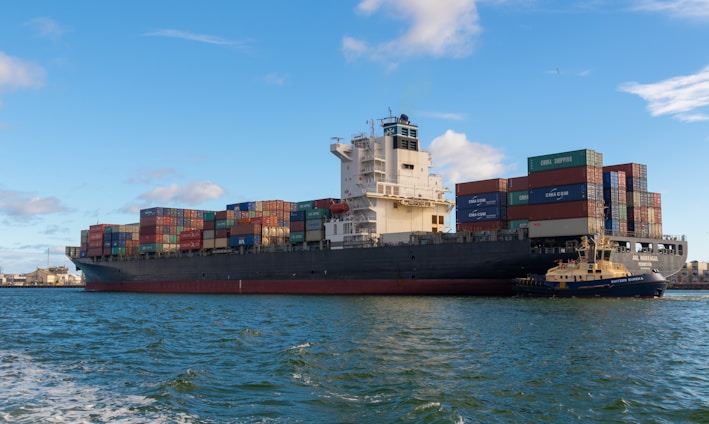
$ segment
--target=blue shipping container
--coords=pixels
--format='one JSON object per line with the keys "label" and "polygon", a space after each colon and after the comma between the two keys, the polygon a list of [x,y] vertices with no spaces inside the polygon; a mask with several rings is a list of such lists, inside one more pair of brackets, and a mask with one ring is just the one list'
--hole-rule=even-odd
{"label": "blue shipping container", "polygon": [[476,194],[456,197],[456,209],[466,209],[482,207],[486,207],[506,205],[507,197],[507,193],[495,192],[490,192],[492,193]]}
{"label": "blue shipping container", "polygon": [[596,196],[596,184],[581,183],[580,184],[553,186],[555,187],[533,188],[529,188],[529,205],[583,200],[592,199]]}
{"label": "blue shipping container", "polygon": [[229,241],[229,246],[231,247],[246,246],[250,246],[258,244],[261,244],[262,236],[260,235],[255,235],[236,235],[230,236]]}
{"label": "blue shipping container", "polygon": [[290,221],[305,221],[306,217],[306,211],[304,210],[298,210],[296,211],[290,211]]}
{"label": "blue shipping container", "polygon": [[457,223],[477,222],[488,221],[507,220],[507,207],[495,206],[492,207],[482,207],[471,209],[456,210]]}

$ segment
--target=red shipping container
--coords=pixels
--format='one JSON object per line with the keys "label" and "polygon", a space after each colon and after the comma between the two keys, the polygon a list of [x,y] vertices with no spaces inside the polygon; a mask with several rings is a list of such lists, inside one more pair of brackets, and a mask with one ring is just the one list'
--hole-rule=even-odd
{"label": "red shipping container", "polygon": [[529,188],[540,188],[558,185],[567,185],[585,183],[589,183],[603,185],[603,172],[601,167],[583,166],[572,167],[556,169],[531,173],[528,177]]}
{"label": "red shipping container", "polygon": [[[158,243],[158,235],[156,234],[141,234],[139,237],[140,244],[151,244]],[[162,241],[162,234],[160,237]]]}
{"label": "red shipping container", "polygon": [[201,240],[202,238],[202,230],[196,229],[184,229],[180,234],[180,241],[195,240]]}
{"label": "red shipping container", "polygon": [[456,183],[456,196],[463,196],[477,194],[481,194],[493,192],[507,192],[507,179],[501,178],[493,179],[460,183]]}
{"label": "red shipping container", "polygon": [[219,229],[215,230],[215,238],[228,238],[230,233],[228,229]]}
{"label": "red shipping container", "polygon": [[290,231],[295,232],[304,232],[305,230],[305,221],[290,221]]}
{"label": "red shipping container", "polygon": [[210,221],[204,221],[204,230],[215,230],[216,225],[216,221],[212,221],[214,220]]}
{"label": "red shipping container", "polygon": [[507,191],[511,192],[518,191],[526,190],[529,188],[528,181],[528,176],[522,176],[520,177],[508,178]]}
{"label": "red shipping container", "polygon": [[529,219],[529,205],[518,205],[514,206],[507,206],[507,216],[509,220]]}
{"label": "red shipping container", "polygon": [[[140,226],[139,230],[139,234],[142,235],[152,235],[157,234],[162,232],[163,227],[161,225],[160,227],[154,226]],[[160,231],[157,230],[159,229]]]}
{"label": "red shipping container", "polygon": [[564,202],[530,205],[529,210],[529,220],[532,221],[556,219],[579,218],[586,217],[598,218],[604,216],[603,206],[596,201],[582,200],[583,201]]}
{"label": "red shipping container", "polygon": [[456,231],[470,231],[470,232],[491,230],[506,229],[508,225],[508,221],[483,221],[481,222],[472,222],[462,223],[456,224]]}
{"label": "red shipping container", "polygon": [[180,243],[180,250],[194,250],[201,249],[202,247],[202,240],[181,240]]}
{"label": "red shipping container", "polygon": [[237,224],[231,227],[231,235],[261,235],[262,230],[262,226],[260,223],[250,222],[252,223],[241,224]]}

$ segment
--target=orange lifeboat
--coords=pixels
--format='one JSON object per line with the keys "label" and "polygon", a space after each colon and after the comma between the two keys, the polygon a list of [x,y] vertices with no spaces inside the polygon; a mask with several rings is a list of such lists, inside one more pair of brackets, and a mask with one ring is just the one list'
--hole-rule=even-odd
{"label": "orange lifeboat", "polygon": [[337,203],[330,206],[330,210],[331,214],[340,214],[348,211],[349,207],[347,203],[345,202],[340,202],[342,203]]}

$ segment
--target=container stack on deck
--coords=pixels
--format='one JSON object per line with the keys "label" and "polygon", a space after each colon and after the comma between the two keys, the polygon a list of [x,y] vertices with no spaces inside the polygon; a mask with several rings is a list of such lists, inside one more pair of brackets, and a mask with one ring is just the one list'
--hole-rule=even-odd
{"label": "container stack on deck", "polygon": [[528,176],[530,213],[529,218],[530,237],[550,237],[577,234],[595,233],[603,230],[603,180],[602,155],[592,150],[580,150],[528,158]]}
{"label": "container stack on deck", "polygon": [[210,211],[157,207],[140,210],[140,223],[125,225],[97,224],[81,232],[80,256],[84,257],[111,256],[196,251],[204,249],[224,249],[254,246],[284,245],[290,243],[317,242],[324,240],[324,222],[331,216],[330,207],[343,206],[338,199],[327,198],[296,203],[280,200],[259,201],[230,204],[223,211]]}
{"label": "container stack on deck", "polygon": [[621,171],[625,173],[627,208],[627,221],[628,231],[639,236],[652,237],[660,237],[662,233],[661,200],[660,193],[648,192],[647,181],[647,166],[643,164],[631,163],[616,165],[604,167],[604,171]]}
{"label": "container stack on deck", "polygon": [[[606,233],[656,237],[662,237],[660,194],[647,191],[647,166],[633,163],[603,167],[602,154],[588,149],[578,150],[528,158],[528,172],[526,176],[508,178],[504,184],[500,178],[456,184],[456,231],[479,231],[495,229],[516,229],[528,226],[530,237],[572,236],[582,234]],[[505,193],[507,197],[503,204],[499,196]]]}
{"label": "container stack on deck", "polygon": [[605,225],[606,231],[617,234],[623,234],[627,233],[627,211],[626,188],[626,181],[625,172],[621,171],[604,171],[603,175],[604,181]]}
{"label": "container stack on deck", "polygon": [[506,229],[508,225],[508,179],[494,179],[456,184],[456,231],[472,231]]}

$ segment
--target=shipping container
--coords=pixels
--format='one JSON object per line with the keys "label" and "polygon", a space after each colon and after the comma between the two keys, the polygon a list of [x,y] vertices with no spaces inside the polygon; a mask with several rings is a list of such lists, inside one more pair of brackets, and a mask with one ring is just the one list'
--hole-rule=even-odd
{"label": "shipping container", "polygon": [[306,221],[305,222],[305,229],[306,231],[319,230],[323,228],[326,221],[327,220],[321,219],[311,219]]}
{"label": "shipping container", "polygon": [[239,235],[260,235],[262,232],[262,225],[258,223],[248,223],[236,224],[230,228],[231,234],[232,236]]}
{"label": "shipping container", "polygon": [[523,190],[510,192],[508,194],[508,207],[512,206],[523,205],[527,205],[529,202],[529,193],[527,189]]}
{"label": "shipping container", "polygon": [[244,235],[232,235],[229,239],[229,244],[231,247],[246,246],[260,245],[262,241],[262,236],[254,234],[248,234]]}
{"label": "shipping container", "polygon": [[305,232],[303,231],[291,231],[290,236],[290,242],[293,243],[300,243],[305,241]]}
{"label": "shipping container", "polygon": [[537,221],[530,220],[528,224],[529,234],[529,238],[546,237],[571,236],[577,236],[581,234],[588,234],[593,235],[602,233],[604,229],[603,218],[587,218],[579,218],[557,219]]}
{"label": "shipping container", "polygon": [[603,200],[603,195],[602,186],[588,183],[570,185],[562,185],[539,188],[529,188],[529,204],[533,205],[551,203],[560,203],[583,200]]}
{"label": "shipping container", "polygon": [[533,173],[547,170],[583,166],[602,167],[602,154],[589,149],[580,150],[530,157],[528,159],[528,169],[529,177]]}
{"label": "shipping container", "polygon": [[475,194],[495,192],[507,192],[507,179],[501,178],[492,179],[460,183],[456,183],[456,196],[463,196]]}
{"label": "shipping container", "polygon": [[508,228],[511,230],[515,230],[521,228],[528,228],[528,223],[529,223],[528,219],[518,219],[512,220],[511,218],[508,222]]}
{"label": "shipping container", "polygon": [[507,191],[511,192],[516,191],[525,191],[529,188],[528,181],[528,176],[524,175],[519,177],[509,178],[507,184]]}
{"label": "shipping container", "polygon": [[456,209],[468,209],[482,207],[497,207],[507,205],[507,193],[501,192],[493,192],[491,193],[487,193],[457,196],[456,199]]}
{"label": "shipping container", "polygon": [[565,202],[529,205],[529,220],[532,221],[587,217],[604,218],[604,209],[602,203],[595,201],[582,201]]}
{"label": "shipping container", "polygon": [[501,206],[483,207],[470,209],[456,210],[456,223],[464,223],[473,222],[490,221],[507,220],[507,207]]}
{"label": "shipping container", "polygon": [[302,220],[297,220],[299,221],[290,221],[290,229],[293,233],[293,231],[298,232],[304,232],[305,230],[305,225],[306,221]]}
{"label": "shipping container", "polygon": [[324,230],[322,229],[320,230],[312,230],[306,231],[305,236],[306,243],[307,242],[312,242],[317,241],[324,240]]}
{"label": "shipping container", "polygon": [[200,239],[189,239],[187,240],[181,240],[179,244],[180,244],[180,250],[184,251],[191,250],[198,250],[202,248],[202,240]]}
{"label": "shipping container", "polygon": [[525,205],[507,206],[507,219],[512,220],[529,220],[529,205]]}
{"label": "shipping container", "polygon": [[305,212],[305,210],[299,210],[295,211],[290,211],[289,215],[291,223],[293,221],[305,221],[306,217]]}
{"label": "shipping container", "polygon": [[306,220],[319,220],[325,218],[330,218],[330,211],[329,209],[325,209],[315,208],[316,209],[311,209],[306,211]]}
{"label": "shipping container", "polygon": [[463,231],[474,232],[492,230],[507,229],[508,225],[508,222],[503,220],[498,220],[494,221],[482,221],[474,222],[456,223],[456,231],[461,232]]}
{"label": "shipping container", "polygon": [[183,230],[179,235],[180,240],[201,240],[203,237],[203,230],[199,229],[186,229],[188,230]]}
{"label": "shipping container", "polygon": [[575,166],[530,173],[528,179],[528,185],[529,189],[535,188],[552,186],[561,184],[566,185],[585,183],[603,185],[603,175],[601,167],[593,166]]}
{"label": "shipping container", "polygon": [[301,211],[309,210],[314,208],[314,200],[309,200],[311,201],[305,201],[297,202],[296,205],[296,210]]}

